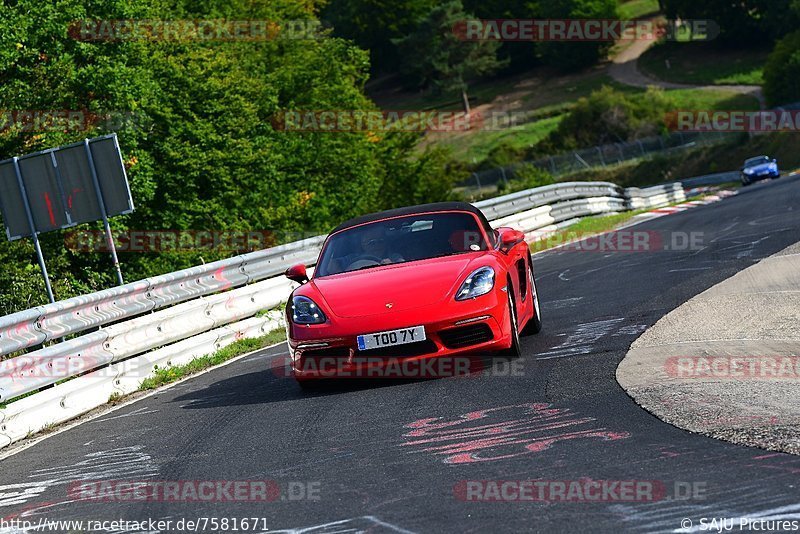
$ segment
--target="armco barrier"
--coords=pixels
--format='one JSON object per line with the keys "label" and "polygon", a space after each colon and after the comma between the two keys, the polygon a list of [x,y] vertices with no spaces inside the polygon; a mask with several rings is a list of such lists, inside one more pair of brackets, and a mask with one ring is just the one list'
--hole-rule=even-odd
{"label": "armco barrier", "polygon": [[629,188],[625,189],[626,205],[627,209],[632,210],[659,207],[672,203],[684,201],[686,198],[683,186],[679,183],[668,184],[650,187],[642,189],[638,188]]}
{"label": "armco barrier", "polygon": [[293,243],[134,282],[122,286],[37,307],[0,318],[0,356],[23,350],[66,335],[78,333],[153,310],[278,275],[291,263],[314,263],[325,236],[320,236]]}
{"label": "armco barrier", "polygon": [[208,297],[202,297],[109,326],[92,333],[0,362],[0,402],[31,392],[69,377],[86,372],[207,331],[254,315],[259,311],[275,307],[290,293],[291,283],[284,277],[266,280]]}
{"label": "armco barrier", "polygon": [[[0,318],[0,356],[28,349],[37,349],[0,362],[0,402],[7,402],[27,393],[34,393],[0,408],[0,448],[48,426],[68,420],[105,403],[110,395],[130,393],[158,367],[181,364],[214,351],[238,339],[256,337],[282,325],[282,314],[254,317],[260,311],[273,308],[288,297],[292,283],[280,275],[289,266],[301,263],[313,266],[326,236],[315,237],[131,283],[122,286],[38,307]],[[606,182],[566,182],[519,192],[476,203],[495,227],[514,226],[531,235],[563,228],[585,216],[660,205],[685,199],[681,184],[624,189]],[[61,337],[84,333],[78,337],[58,342]]]}
{"label": "armco barrier", "polygon": [[274,315],[249,319],[232,325],[213,330],[152,352],[135,359],[117,363],[79,377],[31,396],[19,400],[0,410],[0,447],[16,442],[48,426],[72,419],[105,403],[114,394],[122,395],[135,391],[146,377],[151,375],[156,366],[163,367],[172,363],[177,365],[224,347],[239,339],[260,336],[280,326],[280,322]]}
{"label": "armco barrier", "polygon": [[603,182],[566,182],[532,189],[474,203],[490,220],[504,217],[525,210],[562,201],[579,198],[606,197],[615,197],[622,198],[622,189],[614,184]]}

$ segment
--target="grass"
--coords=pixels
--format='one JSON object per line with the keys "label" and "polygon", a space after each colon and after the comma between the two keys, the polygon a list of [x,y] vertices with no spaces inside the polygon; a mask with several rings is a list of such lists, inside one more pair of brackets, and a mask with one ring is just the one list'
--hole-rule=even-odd
{"label": "grass", "polygon": [[573,242],[591,236],[608,232],[613,230],[621,226],[635,216],[645,212],[650,211],[650,208],[614,214],[582,218],[576,223],[562,230],[556,232],[544,239],[534,242],[530,246],[532,252],[538,252],[550,249],[563,244]]}
{"label": "grass", "polygon": [[618,12],[622,20],[633,20],[644,17],[657,14],[659,11],[659,5],[658,0],[628,0],[620,2],[618,8]]}
{"label": "grass", "polygon": [[7,408],[12,402],[15,402],[30,396],[33,395],[38,392],[38,390],[36,391],[29,392],[19,396],[13,398],[6,402],[1,402],[0,405],[0,410],[3,409]]}
{"label": "grass", "polygon": [[770,50],[765,48],[737,50],[727,50],[718,48],[714,42],[663,42],[655,45],[645,52],[638,60],[638,66],[644,72],[662,80],[679,83],[710,85],[759,85],[763,83],[763,68]]}
{"label": "grass", "polygon": [[543,139],[558,127],[564,115],[560,115],[524,124],[511,129],[499,130],[484,130],[468,135],[442,140],[438,145],[450,147],[453,159],[470,163],[482,161],[494,149],[503,144],[507,145],[513,148],[526,148],[534,145]]}
{"label": "grass", "polygon": [[[546,137],[556,128],[575,102],[561,103],[561,105],[541,108],[535,112],[546,117],[506,130],[482,130],[452,133],[432,133],[427,136],[424,145],[433,145],[449,147],[455,161],[477,167],[491,151],[501,145],[505,145],[513,149],[528,149]],[[665,93],[671,102],[672,110],[759,110],[758,100],[753,96],[736,93],[722,88],[713,90],[693,89],[670,90]],[[628,88],[631,98],[648,98],[643,89]]]}
{"label": "grass", "polygon": [[281,329],[276,329],[261,337],[238,340],[212,354],[197,358],[183,365],[156,369],[153,376],[143,380],[140,386],[141,391],[151,390],[184,378],[225,362],[235,357],[279,342],[285,339],[285,332]]}
{"label": "grass", "polygon": [[[484,159],[489,152],[502,143],[517,148],[526,148],[537,143],[557,127],[564,114],[568,112],[579,98],[585,96],[605,85],[609,85],[618,90],[630,93],[638,93],[644,90],[618,84],[600,70],[589,70],[580,75],[560,76],[542,70],[515,77],[478,84],[472,92],[478,102],[486,103],[486,107],[477,109],[483,116],[490,117],[492,112],[505,112],[509,110],[515,114],[524,114],[528,122],[506,130],[495,130],[481,129],[465,132],[431,132],[419,146],[420,150],[432,145],[450,147],[455,161],[471,165],[478,163]],[[427,109],[437,101],[424,95],[405,96],[379,102],[384,109]],[[460,109],[460,104],[449,106],[449,110]]]}
{"label": "grass", "polygon": [[[554,233],[546,238],[531,244],[530,248],[532,252],[538,252],[583,239],[612,231],[622,226],[636,216],[650,211],[655,208],[645,208],[641,209],[608,215],[602,215],[582,218],[576,223]],[[677,201],[666,206],[673,206],[686,201]],[[702,195],[694,199],[701,199],[709,195]],[[730,184],[737,188],[742,184]],[[725,188],[726,184],[722,184],[719,188]]]}
{"label": "grass", "polygon": [[670,99],[673,110],[739,110],[754,111],[759,109],[759,103],[757,98],[751,95],[738,93],[728,90],[722,86],[718,89],[682,89],[666,91],[666,95]]}
{"label": "grass", "polygon": [[[527,148],[537,143],[557,128],[564,115],[570,111],[577,100],[606,85],[627,94],[632,98],[646,98],[645,89],[618,84],[602,73],[590,73],[582,78],[552,78],[530,87],[526,81],[515,85],[515,93],[503,96],[502,101],[516,112],[524,112],[534,120],[513,129],[492,131],[482,130],[463,132],[438,132],[429,134],[421,147],[432,145],[447,146],[452,149],[454,160],[469,165],[474,165],[484,160],[489,153],[500,144],[505,144],[512,148]],[[668,90],[666,94],[672,102],[673,109],[750,110],[759,110],[759,102],[754,96],[739,94],[721,87],[715,90],[695,89]],[[491,113],[494,106],[490,105],[485,114]]]}

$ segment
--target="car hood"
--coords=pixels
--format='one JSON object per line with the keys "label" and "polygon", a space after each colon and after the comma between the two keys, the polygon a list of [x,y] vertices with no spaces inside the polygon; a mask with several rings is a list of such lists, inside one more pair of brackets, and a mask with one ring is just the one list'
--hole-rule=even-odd
{"label": "car hood", "polygon": [[339,317],[361,317],[407,310],[432,305],[452,297],[464,279],[473,263],[478,268],[475,260],[485,253],[468,253],[451,256],[372,268],[354,272],[335,275],[312,280],[312,284],[322,299],[326,308]]}
{"label": "car hood", "polygon": [[772,163],[763,163],[765,164],[753,165],[755,166],[746,167],[745,170],[754,173],[758,173],[768,171],[772,165]]}

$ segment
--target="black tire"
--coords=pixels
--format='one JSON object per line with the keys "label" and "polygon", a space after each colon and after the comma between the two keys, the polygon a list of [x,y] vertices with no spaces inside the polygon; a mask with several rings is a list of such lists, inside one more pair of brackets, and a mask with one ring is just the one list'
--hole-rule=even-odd
{"label": "black tire", "polygon": [[511,347],[503,352],[503,355],[510,358],[519,358],[522,354],[520,344],[520,338],[517,319],[517,314],[516,307],[513,295],[513,287],[509,282],[507,286],[509,313],[511,325],[511,332],[512,342]]}
{"label": "black tire", "polygon": [[535,316],[528,321],[521,333],[522,336],[527,336],[537,334],[541,331],[542,325],[540,307],[535,281],[535,277],[531,266],[529,269],[530,273],[530,290],[535,311]]}

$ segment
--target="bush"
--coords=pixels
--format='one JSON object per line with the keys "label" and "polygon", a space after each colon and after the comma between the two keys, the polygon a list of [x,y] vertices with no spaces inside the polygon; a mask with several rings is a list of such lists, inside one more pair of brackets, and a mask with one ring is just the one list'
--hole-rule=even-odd
{"label": "bush", "polygon": [[501,181],[498,185],[498,192],[501,194],[506,194],[542,186],[549,185],[555,182],[554,178],[546,171],[540,168],[530,164],[524,164],[514,169],[513,173],[514,177],[506,183]]}
{"label": "bush", "polygon": [[537,146],[537,152],[550,153],[616,142],[622,142],[665,132],[664,115],[670,108],[670,102],[662,90],[650,87],[644,97],[632,98],[607,86],[603,86],[600,90],[592,92],[589,97],[580,98],[568,115],[561,122],[558,128]]}
{"label": "bush", "polygon": [[772,106],[792,103],[800,101],[800,30],[788,35],[779,41],[769,56],[763,74],[764,81],[763,90],[768,104]]}
{"label": "bush", "polygon": [[525,159],[526,149],[512,146],[506,142],[502,142],[490,150],[485,159],[479,165],[478,170],[486,170],[501,167],[505,167],[511,164]]}

